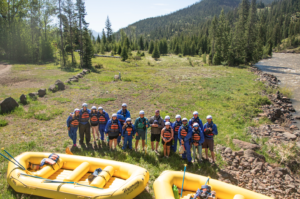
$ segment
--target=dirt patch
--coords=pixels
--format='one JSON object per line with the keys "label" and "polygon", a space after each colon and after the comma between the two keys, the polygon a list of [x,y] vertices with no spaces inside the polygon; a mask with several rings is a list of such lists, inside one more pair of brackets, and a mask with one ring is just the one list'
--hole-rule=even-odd
{"label": "dirt patch", "polygon": [[9,65],[5,63],[0,63],[0,76],[6,74],[4,73],[8,73],[10,70],[12,66],[13,65]]}

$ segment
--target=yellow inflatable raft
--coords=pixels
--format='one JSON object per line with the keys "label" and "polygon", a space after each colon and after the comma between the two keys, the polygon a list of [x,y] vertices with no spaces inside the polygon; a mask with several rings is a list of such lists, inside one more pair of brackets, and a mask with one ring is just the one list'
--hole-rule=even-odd
{"label": "yellow inflatable raft", "polygon": [[[17,192],[50,198],[61,199],[77,199],[81,198],[100,199],[106,198],[119,199],[132,199],[141,193],[145,188],[149,179],[149,174],[146,169],[133,165],[115,161],[89,157],[64,154],[58,154],[60,157],[59,161],[54,166],[44,166],[41,170],[35,171],[24,171],[12,163],[8,164],[7,180],[11,187]],[[31,152],[26,152],[14,158],[26,168],[29,166],[29,162],[33,164],[40,164],[41,160],[48,157],[51,153]],[[87,177],[98,168],[104,170],[96,177],[89,182]]]}
{"label": "yellow inflatable raft", "polygon": [[[229,184],[213,179],[209,179],[207,184],[211,187],[212,191],[216,191],[216,199],[271,199],[270,197],[254,192]],[[183,176],[183,172],[173,171],[164,171],[155,181],[153,186],[156,199],[175,199],[173,192],[172,186],[175,185],[180,189],[182,185]],[[204,185],[208,178],[204,176],[194,174],[186,172],[185,177],[183,189],[183,195],[182,199],[190,199],[191,196],[195,194],[198,188],[201,188],[201,185]]]}

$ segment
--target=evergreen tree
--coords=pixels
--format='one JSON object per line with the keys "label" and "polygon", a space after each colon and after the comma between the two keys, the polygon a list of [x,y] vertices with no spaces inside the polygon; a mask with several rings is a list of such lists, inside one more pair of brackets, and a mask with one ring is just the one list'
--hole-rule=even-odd
{"label": "evergreen tree", "polygon": [[177,56],[180,52],[180,49],[178,43],[175,44],[174,52]]}
{"label": "evergreen tree", "polygon": [[147,40],[146,39],[145,45],[145,49],[143,50],[148,50],[149,46],[149,44]]}
{"label": "evergreen tree", "polygon": [[141,36],[139,40],[139,46],[140,50],[144,50],[144,43],[143,36]]}
{"label": "evergreen tree", "polygon": [[251,2],[251,6],[250,10],[247,24],[245,38],[246,36],[247,45],[245,49],[246,61],[246,62],[250,62],[253,61],[253,54],[256,48],[257,48],[257,44],[256,40],[257,36],[257,13],[256,0],[252,0]]}
{"label": "evergreen tree", "polygon": [[128,55],[126,46],[123,46],[121,54],[122,60],[123,61],[127,60],[128,59]]}
{"label": "evergreen tree", "polygon": [[206,54],[205,52],[202,56],[203,62],[204,63],[206,64]]}
{"label": "evergreen tree", "polygon": [[123,46],[127,48],[125,49],[129,49],[130,47],[130,42],[128,37],[126,37],[124,41],[124,42]]}
{"label": "evergreen tree", "polygon": [[98,33],[97,39],[97,43],[100,44],[101,42],[101,40],[99,35]]}
{"label": "evergreen tree", "polygon": [[190,53],[191,56],[194,56],[196,53],[196,49],[194,41],[191,46]]}
{"label": "evergreen tree", "polygon": [[151,39],[149,49],[149,54],[152,54],[154,49],[154,43]]}
{"label": "evergreen tree", "polygon": [[84,29],[84,33],[83,34],[84,38],[84,42],[83,44],[84,48],[83,59],[84,67],[87,68],[91,68],[92,66],[92,57],[94,56],[94,52],[91,39],[91,32],[90,34],[87,28],[87,25]]}
{"label": "evergreen tree", "polygon": [[76,0],[76,6],[77,14],[79,21],[79,29],[80,49],[80,66],[82,69],[83,65],[83,48],[84,50],[83,43],[83,34],[82,32],[83,26],[87,26],[87,24],[85,20],[85,14],[86,16],[85,10],[85,6],[83,0]]}
{"label": "evergreen tree", "polygon": [[107,19],[105,25],[107,38],[106,36],[107,40],[107,42],[111,43],[112,42],[112,38],[113,32],[111,27],[111,23],[108,16],[107,15]]}
{"label": "evergreen tree", "polygon": [[103,44],[106,45],[107,40],[104,29],[102,31],[102,35],[101,39]]}
{"label": "evergreen tree", "polygon": [[182,52],[183,56],[189,55],[189,48],[187,42],[184,42],[182,46]]}
{"label": "evergreen tree", "polygon": [[118,45],[118,47],[117,54],[121,55],[122,50],[121,45]]}
{"label": "evergreen tree", "polygon": [[152,58],[156,59],[160,58],[160,53],[159,48],[158,44],[159,46],[158,42],[156,45],[155,43],[154,49],[152,54]]}

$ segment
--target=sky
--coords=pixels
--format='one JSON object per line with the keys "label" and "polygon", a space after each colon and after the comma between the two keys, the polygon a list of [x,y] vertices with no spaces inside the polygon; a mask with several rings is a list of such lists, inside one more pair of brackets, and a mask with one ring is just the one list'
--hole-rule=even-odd
{"label": "sky", "polygon": [[89,24],[89,29],[91,29],[98,32],[102,32],[102,30],[105,26],[105,22],[108,15],[111,23],[113,31],[115,32],[122,28],[127,27],[128,25],[140,20],[146,18],[164,15],[178,10],[184,8],[197,2],[200,0],[149,0],[151,1],[143,0],[86,0],[85,1],[87,15],[86,16],[86,20]]}

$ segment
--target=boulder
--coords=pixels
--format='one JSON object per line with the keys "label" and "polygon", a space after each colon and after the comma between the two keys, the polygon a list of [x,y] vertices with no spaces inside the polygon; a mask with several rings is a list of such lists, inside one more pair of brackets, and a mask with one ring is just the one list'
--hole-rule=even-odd
{"label": "boulder", "polygon": [[243,149],[250,149],[255,150],[260,148],[260,147],[259,145],[250,143],[236,139],[233,139],[233,144],[234,144]]}
{"label": "boulder", "polygon": [[19,106],[19,105],[13,98],[9,97],[10,98],[7,98],[0,102],[0,106],[1,110],[2,113],[6,113],[10,112],[15,109],[15,108]]}
{"label": "boulder", "polygon": [[90,73],[90,70],[89,69],[85,69],[81,72],[86,73]]}
{"label": "boulder", "polygon": [[70,84],[71,82],[71,80],[69,79],[65,81],[65,84]]}
{"label": "boulder", "polygon": [[282,135],[288,140],[296,140],[297,136],[289,132],[284,132]]}
{"label": "boulder", "polygon": [[223,151],[227,148],[221,145],[217,145],[216,147],[216,151],[219,153],[223,152]]}
{"label": "boulder", "polygon": [[27,104],[27,99],[26,95],[22,94],[20,97],[20,103],[24,105]]}
{"label": "boulder", "polygon": [[28,94],[30,98],[36,98],[38,94],[38,92],[33,92]]}
{"label": "boulder", "polygon": [[46,89],[39,89],[38,92],[38,96],[40,97],[44,97],[46,94]]}
{"label": "boulder", "polygon": [[248,149],[244,151],[244,157],[251,158],[252,157],[253,158],[257,158],[262,161],[265,161],[265,157],[264,156],[257,153],[251,149]]}
{"label": "boulder", "polygon": [[292,130],[299,130],[299,128],[295,125],[291,125],[290,128]]}
{"label": "boulder", "polygon": [[65,90],[65,85],[62,81],[58,80],[55,82],[55,86],[56,85],[58,90]]}
{"label": "boulder", "polygon": [[83,78],[84,77],[80,74],[75,75],[79,78]]}
{"label": "boulder", "polygon": [[57,85],[53,85],[49,86],[48,90],[52,92],[56,92],[58,90],[56,86]]}
{"label": "boulder", "polygon": [[78,82],[78,79],[74,78],[70,79],[71,82]]}
{"label": "boulder", "polygon": [[232,153],[232,149],[228,147],[223,151],[226,153],[232,154],[230,153]]}

